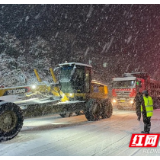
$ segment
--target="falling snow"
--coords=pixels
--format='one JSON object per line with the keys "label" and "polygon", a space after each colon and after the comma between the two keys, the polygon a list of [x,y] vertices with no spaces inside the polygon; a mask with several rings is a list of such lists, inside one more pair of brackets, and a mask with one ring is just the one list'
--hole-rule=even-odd
{"label": "falling snow", "polygon": [[[160,5],[145,4],[141,5],[132,4],[122,5],[114,4],[110,5],[84,4],[86,5],[68,4],[52,4],[48,5],[32,4],[15,5],[3,4],[0,8],[0,87],[9,87],[23,85],[34,84],[38,82],[33,71],[36,68],[41,78],[47,85],[52,82],[52,78],[49,72],[49,68],[55,68],[58,64],[66,61],[84,63],[92,65],[94,71],[93,78],[109,86],[109,93],[113,77],[121,76],[124,72],[147,72],[152,78],[160,81],[160,69],[159,65],[160,59],[160,34],[159,30],[160,26]],[[0,155],[145,155],[141,149],[129,149],[128,144],[132,133],[140,131],[141,126],[138,126],[135,113],[131,111],[115,111],[112,118],[94,122],[87,122],[83,115],[80,119],[78,116],[72,117],[74,120],[82,123],[82,125],[77,125],[73,127],[69,127],[52,130],[54,121],[56,125],[61,122],[66,123],[70,122],[61,119],[50,117],[37,118],[24,122],[24,126],[19,136],[12,140],[0,144]],[[159,110],[154,110],[153,125],[151,132],[159,133]],[[47,123],[46,128],[43,125]],[[107,145],[111,145],[112,149]]]}
{"label": "falling snow", "polygon": [[[11,71],[15,69],[23,70],[24,66],[29,66],[31,71],[25,74],[33,74],[33,67],[41,68],[45,65],[45,69],[50,66],[54,68],[58,63],[62,63],[66,61],[75,61],[89,64],[92,61],[93,68],[96,68],[98,74],[97,78],[105,83],[109,84],[113,76],[121,76],[124,72],[139,71],[146,71],[155,79],[160,80],[159,67],[159,61],[160,57],[159,50],[160,39],[159,32],[159,5],[68,5],[47,5],[1,5],[0,16],[1,21],[0,30],[0,50],[1,54],[5,54],[9,60],[3,67]],[[24,56],[24,63],[18,62],[17,59],[22,56]],[[1,70],[1,75],[3,75],[5,71]],[[16,66],[13,62],[13,58],[16,62]],[[107,66],[102,64],[107,63]],[[3,59],[2,61],[7,61]]]}

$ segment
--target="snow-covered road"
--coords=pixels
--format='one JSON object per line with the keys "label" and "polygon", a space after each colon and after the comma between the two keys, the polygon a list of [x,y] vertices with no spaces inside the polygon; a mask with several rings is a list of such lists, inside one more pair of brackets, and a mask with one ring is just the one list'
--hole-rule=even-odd
{"label": "snow-covered road", "polygon": [[[15,155],[18,156],[26,156],[30,155],[37,156],[88,156],[92,155],[95,156],[104,156],[111,155],[109,156],[120,155],[160,155],[160,146],[156,147],[154,151],[144,148],[129,148],[129,144],[132,133],[139,133],[143,127],[142,120],[139,122],[134,111],[124,111],[115,109],[111,118],[98,121],[94,122],[89,122],[86,120],[84,115],[78,116],[73,116],[69,118],[62,118],[58,115],[41,117],[37,118],[27,119],[24,121],[24,125],[21,131],[16,138],[6,142],[2,142],[0,145],[0,155],[3,156]],[[160,110],[154,110],[154,115],[151,121],[152,122],[151,133],[160,133]]]}

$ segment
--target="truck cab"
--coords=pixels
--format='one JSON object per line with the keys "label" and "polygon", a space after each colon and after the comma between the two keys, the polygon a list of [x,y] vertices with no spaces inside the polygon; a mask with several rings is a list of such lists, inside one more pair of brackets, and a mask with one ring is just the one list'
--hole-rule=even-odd
{"label": "truck cab", "polygon": [[139,73],[126,73],[121,77],[113,78],[112,81],[112,103],[114,106],[116,105],[118,109],[135,109],[134,100],[135,97],[138,92],[142,92],[146,87],[146,85],[144,77],[140,76],[143,73],[137,72]]}

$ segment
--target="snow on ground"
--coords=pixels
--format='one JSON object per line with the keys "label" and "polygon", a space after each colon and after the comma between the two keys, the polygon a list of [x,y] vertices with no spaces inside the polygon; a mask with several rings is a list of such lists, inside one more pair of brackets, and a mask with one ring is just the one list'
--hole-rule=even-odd
{"label": "snow on ground", "polygon": [[[86,120],[84,115],[78,116],[73,116],[69,118],[62,118],[58,115],[41,117],[29,119],[24,120],[24,125],[21,131],[16,138],[6,142],[2,142],[0,145],[0,155],[5,156],[26,156],[30,155],[35,156],[105,156],[109,155],[110,156],[121,155],[125,156],[132,155],[145,155],[147,156],[160,155],[160,145],[156,149],[156,153],[151,153],[145,148],[128,148],[129,144],[132,133],[139,133],[143,128],[143,123],[138,121],[136,115],[134,111],[125,111],[114,109],[113,115],[111,118],[98,121],[94,122],[89,122]],[[154,110],[154,115],[151,122],[152,122],[151,133],[160,133],[160,110]]]}

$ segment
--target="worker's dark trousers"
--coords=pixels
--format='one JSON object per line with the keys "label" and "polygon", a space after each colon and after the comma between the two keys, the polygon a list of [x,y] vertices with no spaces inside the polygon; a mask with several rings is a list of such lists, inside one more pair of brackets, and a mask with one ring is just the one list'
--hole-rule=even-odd
{"label": "worker's dark trousers", "polygon": [[148,132],[150,132],[151,124],[150,119],[151,121],[151,117],[147,117],[146,114],[146,112],[142,112],[143,118],[144,128],[144,132],[150,133]]}

